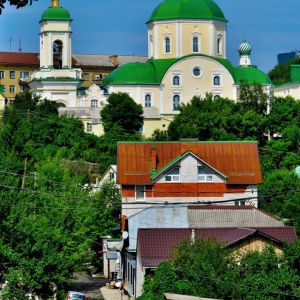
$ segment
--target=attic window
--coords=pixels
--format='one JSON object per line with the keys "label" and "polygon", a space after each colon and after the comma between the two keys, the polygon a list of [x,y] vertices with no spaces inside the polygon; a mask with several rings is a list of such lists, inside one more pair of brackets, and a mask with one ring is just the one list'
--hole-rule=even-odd
{"label": "attic window", "polygon": [[198,182],[212,182],[213,180],[213,176],[209,171],[202,167],[199,167],[198,170]]}
{"label": "attic window", "polygon": [[165,181],[168,182],[179,182],[180,180],[180,178],[179,167],[175,167],[177,168],[174,168],[165,175]]}

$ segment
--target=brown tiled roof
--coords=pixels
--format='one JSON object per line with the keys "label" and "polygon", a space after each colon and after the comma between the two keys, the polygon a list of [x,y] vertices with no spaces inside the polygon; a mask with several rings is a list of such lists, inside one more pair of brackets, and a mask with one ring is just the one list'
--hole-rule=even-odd
{"label": "brown tiled roof", "polygon": [[37,53],[14,52],[13,52],[0,52],[0,65],[2,64],[15,65],[35,65],[39,66],[40,63],[39,58],[39,54]]}
{"label": "brown tiled roof", "polygon": [[186,142],[134,142],[130,143],[121,141],[118,145],[118,182],[123,185],[144,184],[152,184],[150,177],[150,162],[151,149],[154,145],[156,149],[157,163],[157,170],[161,169],[188,150],[192,151],[196,155],[205,162],[228,177],[227,184],[257,184],[262,182],[258,150],[256,142],[196,142],[192,143]]}
{"label": "brown tiled roof", "polygon": [[[156,229],[139,229],[138,234],[138,240],[139,254],[141,258],[143,266],[150,267],[155,267],[162,262],[170,258],[170,251],[174,245],[180,243],[183,239],[187,239],[191,237],[191,229],[154,228]],[[294,227],[286,226],[284,227],[256,227],[240,228],[236,227],[220,228],[195,228],[195,237],[205,239],[212,238],[216,238],[217,241],[226,243],[230,246],[252,235],[257,234],[264,236],[279,243],[289,242],[290,243],[296,240],[297,236]]]}

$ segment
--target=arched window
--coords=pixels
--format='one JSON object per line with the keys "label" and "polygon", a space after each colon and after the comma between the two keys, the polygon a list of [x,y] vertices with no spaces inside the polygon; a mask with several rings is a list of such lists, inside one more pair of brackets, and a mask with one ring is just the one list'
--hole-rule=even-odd
{"label": "arched window", "polygon": [[180,95],[177,94],[173,96],[173,110],[177,110],[178,107],[180,103]]}
{"label": "arched window", "polygon": [[217,40],[217,54],[222,54],[222,38],[220,35]]}
{"label": "arched window", "polygon": [[193,37],[193,52],[199,52],[199,41],[198,37]]}
{"label": "arched window", "polygon": [[170,45],[170,39],[171,38],[167,37],[165,39],[165,53],[170,53],[171,52]]}
{"label": "arched window", "polygon": [[173,85],[180,85],[180,77],[177,75],[176,74],[173,78]]}
{"label": "arched window", "polygon": [[220,81],[220,76],[216,75],[218,76],[214,76],[213,83],[215,85],[220,85],[221,84]]}
{"label": "arched window", "polygon": [[151,107],[151,95],[150,94],[146,94],[145,97],[145,107]]}
{"label": "arched window", "polygon": [[53,67],[57,69],[62,69],[62,51],[63,45],[61,41],[60,40],[56,40],[53,44]]}
{"label": "arched window", "polygon": [[92,101],[91,99],[91,107],[98,107],[98,100],[93,99]]}

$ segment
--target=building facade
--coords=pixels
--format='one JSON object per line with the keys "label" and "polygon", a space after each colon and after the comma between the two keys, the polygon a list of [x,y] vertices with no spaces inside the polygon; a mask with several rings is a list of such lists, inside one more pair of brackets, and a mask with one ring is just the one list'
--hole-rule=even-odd
{"label": "building facade", "polygon": [[[153,10],[147,22],[148,32],[148,57],[142,57],[79,55],[72,54],[72,33],[71,26],[72,20],[68,11],[60,5],[58,0],[52,0],[52,5],[43,12],[40,22],[40,51],[35,61],[35,67],[39,66],[35,71],[31,70],[29,86],[34,93],[51,100],[59,102],[66,112],[82,119],[86,127],[86,131],[101,134],[103,130],[99,114],[109,95],[115,92],[123,92],[129,94],[137,103],[142,105],[144,109],[144,125],[141,131],[144,136],[149,137],[155,129],[165,130],[173,119],[178,113],[178,105],[189,102],[194,96],[205,97],[206,93],[210,93],[215,97],[225,97],[238,101],[238,90],[241,82],[256,83],[262,84],[265,91],[269,93],[272,83],[267,75],[252,65],[250,60],[251,46],[244,40],[238,49],[240,56],[239,66],[235,67],[227,58],[226,54],[227,42],[227,20],[219,6],[212,0],[164,0]],[[3,75],[4,70],[0,70],[0,76],[7,78],[8,74]],[[11,84],[5,82],[5,93]]]}

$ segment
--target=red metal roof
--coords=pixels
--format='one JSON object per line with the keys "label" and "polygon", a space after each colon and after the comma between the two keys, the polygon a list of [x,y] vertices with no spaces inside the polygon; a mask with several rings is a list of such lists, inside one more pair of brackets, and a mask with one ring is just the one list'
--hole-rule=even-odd
{"label": "red metal roof", "polygon": [[[184,229],[164,228],[146,229],[140,228],[138,232],[138,237],[139,253],[141,257],[143,266],[155,267],[160,263],[170,258],[170,251],[174,245],[178,244],[183,240],[191,237],[191,228]],[[233,245],[246,238],[255,234],[263,235],[264,236],[279,243],[282,243],[286,241],[290,243],[298,239],[294,227],[288,226],[284,226],[282,227],[256,227],[240,228],[236,227],[220,228],[195,228],[195,237],[204,239],[215,238],[220,242],[225,242],[229,245]]]}
{"label": "red metal roof", "polygon": [[39,66],[40,63],[39,58],[39,53],[34,53],[16,52],[0,52],[0,66],[1,64],[14,65],[35,65]]}
{"label": "red metal roof", "polygon": [[227,184],[257,184],[262,182],[262,176],[261,174],[257,142],[131,142],[118,142],[118,183],[125,185],[144,184],[152,184],[150,177],[150,166],[151,148],[156,147],[157,169],[158,171],[171,162],[180,155],[189,150],[199,157],[200,159],[228,177]]}

